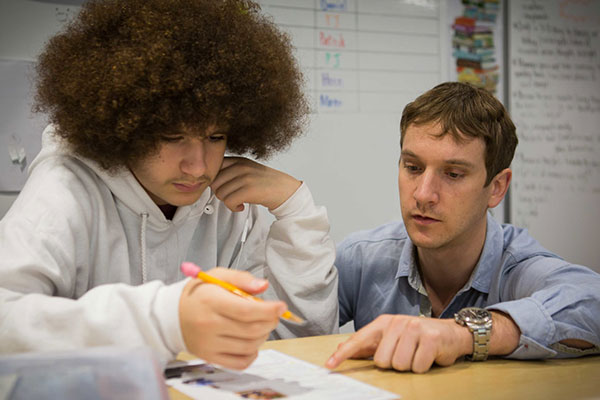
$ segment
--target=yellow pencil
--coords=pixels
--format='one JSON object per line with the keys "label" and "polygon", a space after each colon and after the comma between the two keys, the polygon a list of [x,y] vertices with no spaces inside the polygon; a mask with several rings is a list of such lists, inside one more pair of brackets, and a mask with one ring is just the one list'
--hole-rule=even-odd
{"label": "yellow pencil", "polygon": [[[219,279],[204,272],[196,265],[190,262],[185,262],[181,264],[181,269],[185,276],[198,278],[205,282],[217,285],[239,296],[250,300],[263,301],[263,300],[250,294],[227,282]],[[301,323],[305,322],[304,320],[288,310],[281,315],[280,317],[297,323]]]}

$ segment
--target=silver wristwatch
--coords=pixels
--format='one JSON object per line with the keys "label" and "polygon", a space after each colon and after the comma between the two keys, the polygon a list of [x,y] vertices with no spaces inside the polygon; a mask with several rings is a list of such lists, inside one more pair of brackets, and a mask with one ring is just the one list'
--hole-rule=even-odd
{"label": "silver wristwatch", "polygon": [[462,326],[466,326],[473,335],[473,354],[470,356],[465,357],[474,361],[483,361],[487,359],[489,350],[489,344],[492,326],[492,317],[490,312],[484,309],[475,307],[468,307],[462,309],[454,315],[455,321]]}

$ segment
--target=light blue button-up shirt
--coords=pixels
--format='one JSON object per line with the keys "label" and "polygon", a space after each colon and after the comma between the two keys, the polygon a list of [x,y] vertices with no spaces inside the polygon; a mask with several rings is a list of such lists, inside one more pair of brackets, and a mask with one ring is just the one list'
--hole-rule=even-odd
{"label": "light blue button-up shirt", "polygon": [[[440,318],[451,318],[462,308],[472,306],[501,311],[510,315],[521,330],[519,347],[507,357],[523,359],[557,357],[569,357],[600,352],[600,274],[582,266],[571,264],[545,249],[524,230],[508,224],[501,225],[488,214],[486,239],[481,257],[470,279],[443,311]],[[369,323],[381,314],[402,314],[431,316],[431,305],[414,260],[415,249],[402,222],[392,222],[371,230],[353,233],[338,246],[336,263],[339,273],[340,326],[353,319],[357,330]],[[579,350],[558,344],[563,339],[580,339],[596,345],[591,350]]]}

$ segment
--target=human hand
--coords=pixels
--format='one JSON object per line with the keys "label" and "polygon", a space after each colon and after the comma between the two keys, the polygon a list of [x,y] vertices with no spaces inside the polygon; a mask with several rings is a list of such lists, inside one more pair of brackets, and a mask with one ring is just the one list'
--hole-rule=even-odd
{"label": "human hand", "polygon": [[243,203],[260,204],[272,210],[280,206],[300,187],[301,182],[289,175],[246,158],[238,157],[225,157],[220,171],[210,186],[219,200],[223,201],[228,208],[233,211],[242,211],[244,207]]}
{"label": "human hand", "polygon": [[335,368],[345,360],[349,358],[366,358],[372,356],[376,366],[387,369],[391,368],[401,371],[412,371],[418,373],[423,373],[429,370],[434,362],[441,366],[450,366],[460,357],[466,354],[471,354],[473,349],[473,337],[467,328],[459,325],[452,319],[441,319],[427,318],[403,315],[382,315],[352,335],[350,339],[339,345],[337,349],[328,360],[324,366],[331,369]]}
{"label": "human hand", "polygon": [[[278,324],[279,316],[287,310],[285,303],[278,301],[250,301],[234,294],[216,285],[205,283],[197,279],[192,279],[185,286],[179,301],[179,314],[181,331],[187,350],[206,361],[234,369],[245,369],[257,357],[259,346],[268,338],[269,334]],[[249,272],[229,270],[222,268],[214,268],[207,273],[230,283],[251,294],[261,293],[268,287],[268,281],[255,278]]]}

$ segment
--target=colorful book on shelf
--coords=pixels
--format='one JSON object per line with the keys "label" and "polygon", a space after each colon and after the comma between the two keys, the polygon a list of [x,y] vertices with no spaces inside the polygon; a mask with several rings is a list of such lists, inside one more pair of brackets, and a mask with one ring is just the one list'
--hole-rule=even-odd
{"label": "colorful book on shelf", "polygon": [[483,62],[464,59],[457,59],[456,64],[460,67],[468,67],[470,68],[484,70],[492,68],[496,66],[498,66],[497,65],[494,59],[494,61],[487,61]]}
{"label": "colorful book on shelf", "polygon": [[468,68],[462,67],[458,67],[457,70],[458,74],[457,75],[459,81],[467,81],[472,83],[476,83],[482,86],[487,85],[494,85],[498,83],[499,78],[498,69],[483,70],[479,70]]}
{"label": "colorful book on shelf", "polygon": [[465,71],[470,73],[483,74],[495,73],[497,75],[499,68],[498,64],[493,66],[493,67],[486,69],[478,69],[470,67],[461,66],[457,66],[457,73],[461,73]]}
{"label": "colorful book on shelf", "polygon": [[494,53],[492,51],[486,54],[481,54],[463,51],[461,50],[456,50],[453,52],[453,56],[458,59],[463,59],[475,61],[480,62],[486,62],[495,61]]}
{"label": "colorful book on shelf", "polygon": [[485,37],[479,37],[475,39],[471,36],[467,36],[460,34],[456,33],[453,38],[452,41],[453,46],[456,47],[463,46],[471,48],[494,48],[494,43],[493,36]]}
{"label": "colorful book on shelf", "polygon": [[482,25],[471,26],[467,26],[458,24],[453,24],[452,27],[456,32],[461,32],[465,34],[471,34],[480,33],[484,34],[487,33],[491,34],[493,32],[492,31],[491,27]]}
{"label": "colorful book on shelf", "polygon": [[464,16],[469,17],[475,19],[479,23],[495,23],[497,17],[499,12],[499,9],[492,6],[477,6],[471,5],[465,7]]}
{"label": "colorful book on shelf", "polygon": [[456,51],[457,50],[463,52],[475,54],[483,56],[495,55],[495,48],[493,47],[475,47],[471,46],[457,45],[458,46],[454,46]]}
{"label": "colorful book on shelf", "polygon": [[454,24],[466,27],[475,27],[476,23],[476,22],[475,18],[464,16],[460,16],[455,18]]}

